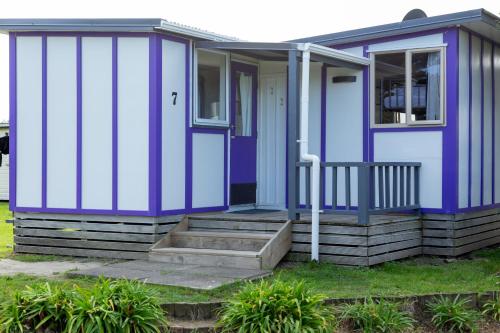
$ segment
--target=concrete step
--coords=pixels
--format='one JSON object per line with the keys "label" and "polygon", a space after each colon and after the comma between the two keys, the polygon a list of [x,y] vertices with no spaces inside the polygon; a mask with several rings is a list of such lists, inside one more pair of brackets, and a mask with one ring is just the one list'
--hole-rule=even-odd
{"label": "concrete step", "polygon": [[221,267],[230,267],[252,269],[260,270],[262,267],[262,259],[259,255],[259,252],[251,251],[222,250],[216,249],[184,248],[174,247],[153,248],[149,254],[149,260],[152,261],[181,264]]}
{"label": "concrete step", "polygon": [[260,251],[268,241],[272,238],[273,234],[267,233],[244,233],[212,231],[180,231],[172,233],[170,246],[180,248],[214,249],[225,250],[248,251]]}
{"label": "concrete step", "polygon": [[169,319],[169,333],[186,333],[190,332],[197,333],[209,333],[216,332],[215,328],[216,324],[216,320],[187,320]]}

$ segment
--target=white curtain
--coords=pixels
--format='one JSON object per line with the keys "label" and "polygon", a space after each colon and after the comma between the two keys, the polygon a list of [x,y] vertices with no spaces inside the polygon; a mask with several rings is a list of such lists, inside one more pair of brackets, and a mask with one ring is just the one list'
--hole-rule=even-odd
{"label": "white curtain", "polygon": [[440,114],[440,53],[438,52],[428,53],[427,64],[427,75],[428,73],[427,82],[427,120],[439,120]]}
{"label": "white curtain", "polygon": [[252,124],[252,76],[248,76],[241,73],[239,81],[240,92],[241,106],[241,123],[242,129],[241,136],[251,136]]}

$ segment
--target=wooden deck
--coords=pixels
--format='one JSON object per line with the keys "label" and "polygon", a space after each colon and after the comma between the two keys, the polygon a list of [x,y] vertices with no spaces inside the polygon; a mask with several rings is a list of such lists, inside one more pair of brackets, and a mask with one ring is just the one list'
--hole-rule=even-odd
{"label": "wooden deck", "polygon": [[[378,264],[384,262],[422,254],[422,223],[419,215],[372,215],[368,225],[358,224],[357,215],[320,214],[320,261],[331,262],[342,265],[367,266]],[[286,211],[247,214],[237,213],[207,213],[190,215],[198,219],[201,226],[204,221],[233,221],[235,230],[246,231],[259,231],[265,223],[267,229],[274,222],[282,223],[288,219]],[[292,232],[292,248],[286,259],[292,261],[310,261],[310,248],[311,216],[304,213],[299,221],[293,221]]]}

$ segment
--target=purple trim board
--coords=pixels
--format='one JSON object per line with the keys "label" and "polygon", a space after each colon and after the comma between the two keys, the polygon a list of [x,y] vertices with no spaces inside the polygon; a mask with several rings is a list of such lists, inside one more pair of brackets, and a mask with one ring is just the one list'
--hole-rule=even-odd
{"label": "purple trim board", "polygon": [[42,186],[41,190],[42,204],[42,208],[47,208],[47,36],[42,34],[42,167]]}
{"label": "purple trim board", "polygon": [[9,180],[9,208],[12,212],[15,209],[17,200],[16,193],[17,180],[16,175],[16,144],[17,114],[16,110],[17,106],[17,95],[16,58],[16,38],[13,33],[9,33],[9,107],[10,135],[9,144],[10,161]]}
{"label": "purple trim board", "polygon": [[77,57],[77,159],[76,166],[77,164],[76,185],[76,208],[81,210],[82,206],[82,38],[77,36],[77,51],[76,49]]}

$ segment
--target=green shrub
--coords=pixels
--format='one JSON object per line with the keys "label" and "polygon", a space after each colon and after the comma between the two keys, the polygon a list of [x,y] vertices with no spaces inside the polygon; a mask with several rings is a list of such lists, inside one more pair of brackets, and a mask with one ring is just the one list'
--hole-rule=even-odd
{"label": "green shrub", "polygon": [[427,306],[432,315],[432,323],[440,330],[445,330],[449,332],[477,332],[477,322],[480,318],[479,313],[473,310],[468,307],[469,300],[461,298],[458,296],[453,299],[446,297],[440,296],[427,304]]}
{"label": "green shrub", "polygon": [[72,312],[73,302],[73,293],[61,289],[57,287],[52,287],[47,283],[34,285],[14,294],[10,302],[6,302],[2,307],[0,311],[0,331],[9,333],[20,332],[24,332],[30,330],[63,332]]}
{"label": "green shrub", "polygon": [[403,332],[413,328],[414,321],[408,312],[400,310],[399,304],[386,301],[382,299],[376,301],[370,298],[364,300],[364,302],[359,302],[344,305],[341,312],[341,318],[349,323],[355,329],[360,330],[366,333],[377,332],[387,333],[392,332]]}
{"label": "green shrub", "polygon": [[500,295],[497,295],[497,297],[487,302],[483,305],[483,314],[486,315],[490,316],[495,320],[500,322]]}
{"label": "green shrub", "polygon": [[0,332],[5,333],[43,332],[80,333],[101,333],[105,332],[128,333],[159,333],[167,324],[165,314],[158,303],[154,294],[140,282],[124,280],[113,280],[100,279],[91,289],[85,290],[76,286],[74,290],[68,291],[58,288],[52,288],[48,283],[35,285],[13,295],[12,299],[1,306],[0,313]]}
{"label": "green shrub", "polygon": [[79,288],[78,295],[75,300],[74,314],[68,324],[68,332],[73,333],[94,333],[98,332],[151,333],[160,332],[167,324],[165,314],[151,290],[146,288],[143,283],[132,280],[112,280],[100,279],[100,283],[90,290],[86,291]]}
{"label": "green shrub", "polygon": [[274,332],[300,333],[313,332],[331,332],[334,325],[334,317],[332,309],[325,305],[323,296],[314,293],[305,286],[304,282],[300,282],[291,284],[283,281],[277,280],[269,282],[264,280],[258,283],[247,283],[228,303],[224,304],[220,312],[218,325],[222,332],[255,333]]}

